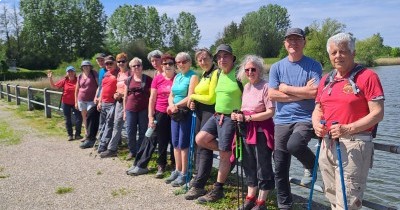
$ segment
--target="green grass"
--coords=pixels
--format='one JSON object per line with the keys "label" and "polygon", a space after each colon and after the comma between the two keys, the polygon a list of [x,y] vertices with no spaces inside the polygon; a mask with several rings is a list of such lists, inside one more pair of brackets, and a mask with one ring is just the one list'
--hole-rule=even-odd
{"label": "green grass", "polygon": [[0,144],[7,145],[16,145],[20,143],[21,141],[21,135],[14,130],[3,118],[1,121],[0,119]]}
{"label": "green grass", "polygon": [[73,189],[72,187],[57,187],[56,192],[56,194],[63,194],[70,193],[74,190]]}
{"label": "green grass", "polygon": [[128,194],[129,193],[131,192],[127,189],[125,188],[119,188],[121,189],[113,190],[111,193],[111,195],[114,197],[124,196]]}
{"label": "green grass", "polygon": [[7,178],[10,176],[7,174],[2,174],[5,169],[4,167],[0,166],[0,179]]}

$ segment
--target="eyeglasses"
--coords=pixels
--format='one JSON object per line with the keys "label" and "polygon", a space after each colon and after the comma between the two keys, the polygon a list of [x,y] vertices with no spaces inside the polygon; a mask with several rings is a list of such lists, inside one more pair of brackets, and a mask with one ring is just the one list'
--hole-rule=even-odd
{"label": "eyeglasses", "polygon": [[172,62],[165,62],[167,63],[162,63],[162,65],[167,66],[174,66],[174,63]]}
{"label": "eyeglasses", "polygon": [[117,61],[117,63],[126,63],[126,61],[124,60],[119,60],[121,61]]}
{"label": "eyeglasses", "polygon": [[257,69],[255,68],[249,68],[245,69],[245,71],[246,73],[253,72],[253,73],[257,71]]}
{"label": "eyeglasses", "polygon": [[115,63],[111,62],[106,62],[105,65],[107,66],[111,66]]}
{"label": "eyeglasses", "polygon": [[185,61],[176,61],[177,64],[184,64],[188,63],[188,60],[183,60]]}
{"label": "eyeglasses", "polygon": [[142,66],[141,64],[136,64],[138,65],[132,65],[131,68],[138,68]]}

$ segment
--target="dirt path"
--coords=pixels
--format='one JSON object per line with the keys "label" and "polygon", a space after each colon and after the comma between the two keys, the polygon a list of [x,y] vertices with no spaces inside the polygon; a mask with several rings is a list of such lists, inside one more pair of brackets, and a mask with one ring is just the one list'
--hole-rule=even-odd
{"label": "dirt path", "polygon": [[[0,145],[0,161],[1,175],[6,175],[6,178],[0,178],[0,209],[123,209],[206,209],[205,207],[190,201],[186,201],[182,195],[176,196],[172,194],[175,188],[165,184],[163,180],[156,179],[149,175],[134,177],[126,175],[125,171],[128,167],[127,163],[118,159],[102,159],[89,156],[90,150],[83,150],[79,148],[79,141],[67,142],[65,136],[53,137],[45,136],[37,130],[27,126],[25,120],[14,116],[12,112],[7,110],[7,104],[0,100],[0,121],[5,121],[22,136],[22,142],[17,145],[8,146]],[[72,192],[60,195],[55,192],[59,187],[69,187],[74,188]]]}

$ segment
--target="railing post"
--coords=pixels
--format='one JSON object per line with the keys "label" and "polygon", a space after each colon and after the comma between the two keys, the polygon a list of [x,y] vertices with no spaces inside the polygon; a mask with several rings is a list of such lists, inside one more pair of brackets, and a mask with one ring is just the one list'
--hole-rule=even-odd
{"label": "railing post", "polygon": [[31,86],[28,86],[27,91],[27,100],[28,98],[27,102],[28,106],[28,110],[31,111],[33,110],[33,105],[31,101],[33,97],[32,93]]}
{"label": "railing post", "polygon": [[3,83],[0,83],[0,98],[3,99],[4,98],[3,93]]}
{"label": "railing post", "polygon": [[10,93],[11,95],[10,88],[10,84],[7,84],[6,87],[7,101],[10,102],[11,102],[11,96]]}
{"label": "railing post", "polygon": [[47,118],[51,118],[51,108],[49,107],[50,103],[50,93],[46,91],[48,91],[48,88],[45,88],[44,91],[44,101],[45,117]]}
{"label": "railing post", "polygon": [[21,100],[20,99],[20,89],[19,85],[16,85],[15,89],[16,97],[16,104],[19,105],[20,105]]}

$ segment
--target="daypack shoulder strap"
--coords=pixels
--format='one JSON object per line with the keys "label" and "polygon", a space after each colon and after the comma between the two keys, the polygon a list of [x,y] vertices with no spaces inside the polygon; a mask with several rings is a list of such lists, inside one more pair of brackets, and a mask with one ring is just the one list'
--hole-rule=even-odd
{"label": "daypack shoulder strap", "polygon": [[[361,71],[367,68],[359,64],[357,64],[351,71],[349,77],[347,78],[352,88],[354,94],[358,94],[360,91],[360,90],[356,84],[355,81],[355,76]],[[334,82],[334,79],[337,73],[337,70],[335,69],[330,72],[329,73],[324,83],[324,88],[325,88],[329,85]]]}

